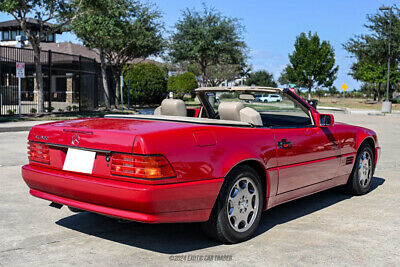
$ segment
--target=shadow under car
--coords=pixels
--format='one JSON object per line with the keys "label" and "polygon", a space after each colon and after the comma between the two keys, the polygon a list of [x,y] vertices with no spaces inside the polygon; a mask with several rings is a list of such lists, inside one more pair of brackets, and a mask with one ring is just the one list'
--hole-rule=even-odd
{"label": "shadow under car", "polygon": [[[118,223],[116,219],[88,212],[82,212],[82,213],[71,215],[56,222],[57,225],[86,234],[127,245],[165,254],[176,254],[189,252],[201,249],[220,245],[221,243],[210,240],[201,230],[200,223],[158,224],[147,224],[135,222]],[[285,223],[307,215],[340,202],[351,198],[352,196],[342,193],[336,187],[328,190],[280,205],[269,210],[264,213],[255,235],[259,235],[272,228],[277,225]],[[384,178],[373,177],[370,191],[373,191],[385,182]]]}

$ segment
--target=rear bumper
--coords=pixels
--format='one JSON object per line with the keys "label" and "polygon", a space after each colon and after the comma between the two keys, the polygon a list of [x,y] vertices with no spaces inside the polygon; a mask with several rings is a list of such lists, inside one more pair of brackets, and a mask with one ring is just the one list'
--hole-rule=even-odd
{"label": "rear bumper", "polygon": [[148,223],[193,222],[207,221],[222,184],[224,178],[182,183],[159,185],[149,185],[118,181],[81,174],[50,169],[32,165],[24,165],[22,169],[22,175],[25,181],[30,188],[30,193],[34,196],[54,202],[110,216]]}

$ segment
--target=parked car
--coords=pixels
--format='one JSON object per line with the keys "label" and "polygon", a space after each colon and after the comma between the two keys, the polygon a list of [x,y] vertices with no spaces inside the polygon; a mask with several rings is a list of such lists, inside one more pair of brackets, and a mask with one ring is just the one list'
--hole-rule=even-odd
{"label": "parked car", "polygon": [[264,103],[273,102],[280,102],[282,101],[282,97],[280,95],[276,94],[271,94],[263,95],[259,94],[255,96],[255,100],[261,102],[266,102]]}
{"label": "parked car", "polygon": [[[104,118],[89,118],[52,122],[32,127],[28,137],[29,163],[22,167],[22,175],[32,195],[52,202],[51,206],[59,208],[66,204],[73,211],[88,211],[119,218],[147,223],[201,222],[206,234],[225,243],[234,243],[244,241],[253,235],[260,221],[262,212],[285,202],[337,186],[343,186],[352,195],[361,195],[369,192],[380,150],[376,133],[370,129],[334,122],[333,115],[319,113],[305,101],[288,89],[247,87],[210,87],[195,90],[202,107],[189,110],[181,99],[165,99],[152,115],[109,115]],[[273,105],[267,105],[254,101],[250,104],[246,103],[260,93],[279,96],[285,100]],[[218,105],[211,106],[206,95],[211,92],[221,92]]]}

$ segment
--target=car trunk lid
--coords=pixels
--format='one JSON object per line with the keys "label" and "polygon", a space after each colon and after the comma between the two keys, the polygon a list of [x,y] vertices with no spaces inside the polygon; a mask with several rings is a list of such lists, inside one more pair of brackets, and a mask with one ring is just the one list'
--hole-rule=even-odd
{"label": "car trunk lid", "polygon": [[28,138],[30,141],[34,141],[46,143],[54,145],[109,151],[114,151],[126,153],[131,153],[137,130],[137,125],[131,123],[127,123],[123,120],[111,119],[80,119],[75,120],[47,123],[33,127]]}
{"label": "car trunk lid", "polygon": [[[134,148],[135,138],[139,135],[168,132],[178,128],[190,127],[190,124],[144,120],[111,118],[89,118],[55,122],[38,125],[33,127],[29,134],[28,138],[30,142],[29,147],[30,163],[59,170],[71,171],[85,173],[89,173],[97,177],[131,181],[133,179],[111,174],[112,160],[115,155],[122,154],[133,154]],[[72,149],[87,150],[88,153],[81,151],[76,151]]]}

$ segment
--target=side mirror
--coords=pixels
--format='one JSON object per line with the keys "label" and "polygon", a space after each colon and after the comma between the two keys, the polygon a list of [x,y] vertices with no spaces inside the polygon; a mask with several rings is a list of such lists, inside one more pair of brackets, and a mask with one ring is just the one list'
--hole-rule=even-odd
{"label": "side mirror", "polygon": [[318,120],[317,125],[320,127],[326,127],[333,126],[334,124],[334,116],[331,114],[318,114]]}

